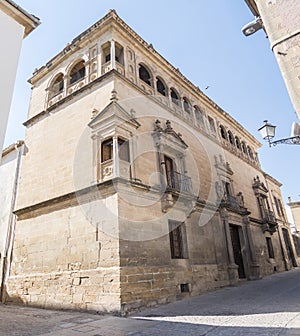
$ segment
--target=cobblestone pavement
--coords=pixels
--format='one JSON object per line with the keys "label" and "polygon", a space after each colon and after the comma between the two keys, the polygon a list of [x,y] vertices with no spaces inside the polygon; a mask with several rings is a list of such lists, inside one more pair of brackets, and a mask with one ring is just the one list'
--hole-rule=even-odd
{"label": "cobblestone pavement", "polygon": [[280,273],[258,281],[242,282],[239,286],[226,288],[192,298],[156,308],[150,309],[134,314],[127,318],[112,316],[104,316],[86,313],[46,310],[26,307],[8,306],[0,305],[0,336],[30,336],[34,335],[53,336],[153,336],[157,335],[164,336],[261,336],[300,336],[300,269],[296,269],[289,272]]}

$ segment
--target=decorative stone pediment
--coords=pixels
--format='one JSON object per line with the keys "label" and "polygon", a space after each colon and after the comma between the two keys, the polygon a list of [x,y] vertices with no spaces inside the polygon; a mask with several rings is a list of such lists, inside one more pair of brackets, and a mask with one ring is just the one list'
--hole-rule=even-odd
{"label": "decorative stone pediment", "polygon": [[254,177],[252,186],[255,192],[255,194],[264,194],[268,193],[268,189],[266,187],[262,181],[261,183],[259,176],[255,177],[257,178]]}
{"label": "decorative stone pediment", "polygon": [[215,166],[219,172],[219,175],[229,176],[233,175],[233,172],[231,168],[229,163],[225,161],[222,155],[219,155],[219,157],[215,155],[214,157],[215,161]]}
{"label": "decorative stone pediment", "polygon": [[168,119],[165,124],[165,127],[162,127],[162,124],[160,120],[156,120],[153,135],[155,142],[157,146],[161,146],[169,149],[170,150],[175,151],[177,150],[178,152],[183,154],[183,151],[188,148],[188,146],[184,141],[181,134],[176,132],[172,127],[171,123]]}
{"label": "decorative stone pediment", "polygon": [[135,114],[132,109],[129,114],[121,105],[120,107],[119,103],[115,100],[114,100],[106,106],[103,110],[99,112],[94,109],[92,119],[88,125],[91,128],[96,131],[110,129],[114,129],[119,126],[124,125],[126,129],[131,128],[136,129],[141,126],[139,122],[135,119]]}

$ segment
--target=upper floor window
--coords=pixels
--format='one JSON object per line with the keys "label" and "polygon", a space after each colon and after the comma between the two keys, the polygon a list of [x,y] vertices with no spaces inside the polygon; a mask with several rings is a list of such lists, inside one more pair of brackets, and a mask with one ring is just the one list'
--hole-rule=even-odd
{"label": "upper floor window", "polygon": [[247,152],[246,145],[244,141],[242,141],[241,144],[241,148],[244,153],[247,154]]}
{"label": "upper floor window", "polygon": [[226,140],[227,140],[227,136],[225,128],[223,125],[220,125],[220,133],[222,138]]}
{"label": "upper floor window", "polygon": [[249,146],[248,145],[247,149],[249,157],[253,160],[254,158],[253,152]]}
{"label": "upper floor window", "polygon": [[179,106],[179,96],[175,90],[176,89],[171,88],[170,95],[171,95],[171,99],[173,103]]}
{"label": "upper floor window", "polygon": [[151,75],[149,71],[145,68],[146,67],[140,64],[139,67],[139,78],[143,81],[150,86],[152,86],[151,79]]}
{"label": "upper floor window", "polygon": [[115,44],[115,60],[122,65],[124,65],[124,50],[122,46],[117,42]]}
{"label": "upper floor window", "polygon": [[280,199],[275,197],[274,195],[274,200],[277,212],[280,217],[284,217],[284,213],[282,204]]}
{"label": "upper floor window", "polygon": [[198,106],[194,106],[195,116],[197,121],[203,124],[204,122],[203,112],[202,112]]}
{"label": "upper floor window", "polygon": [[109,40],[108,42],[107,42],[103,45],[102,46],[102,52],[103,58],[102,56],[103,61],[102,62],[103,64],[109,62],[111,59],[111,45]]}
{"label": "upper floor window", "polygon": [[208,118],[210,129],[212,133],[216,133],[215,123],[213,119],[214,118],[212,118],[208,116]]}
{"label": "upper floor window", "polygon": [[[116,60],[119,64],[124,65],[124,50],[123,46],[116,42],[112,45],[111,41],[108,41],[102,45],[102,56],[103,54],[102,60],[103,58],[102,65],[111,61],[111,53],[114,52],[115,56],[115,62]],[[112,48],[114,45],[114,50],[112,50]]]}
{"label": "upper floor window", "polygon": [[101,161],[102,163],[113,159],[113,139],[111,138],[108,139],[102,142],[101,147]]}
{"label": "upper floor window", "polygon": [[237,148],[240,149],[241,149],[241,144],[239,139],[236,135],[235,139],[235,143]]}
{"label": "upper floor window", "polygon": [[83,60],[74,65],[70,72],[70,82],[68,83],[72,84],[84,78],[85,76],[86,71],[85,70],[85,64]]}
{"label": "upper floor window", "polygon": [[191,105],[189,101],[185,96],[183,99],[183,103],[184,111],[190,114],[191,114]]}
{"label": "upper floor window", "polygon": [[271,211],[269,202],[268,197],[268,190],[262,181],[261,182],[259,176],[255,177],[257,178],[254,178],[252,186],[255,193],[260,214],[261,219],[262,219],[269,223],[274,223],[275,221],[275,217],[273,212]]}
{"label": "upper floor window", "polygon": [[223,181],[223,187],[225,196],[232,196],[233,192],[232,194],[232,188],[231,183],[227,181]]}
{"label": "upper floor window", "polygon": [[231,131],[228,131],[228,139],[231,145],[235,145],[234,137]]}
{"label": "upper floor window", "polygon": [[[110,138],[102,142],[101,147],[101,161],[102,163],[113,159],[113,140],[114,139]],[[119,159],[129,162],[130,158],[129,157],[129,145],[128,141],[126,141],[120,138],[117,139]]]}
{"label": "upper floor window", "polygon": [[157,92],[158,92],[164,96],[166,96],[166,87],[162,80],[159,78],[157,78],[156,86],[157,88]]}
{"label": "upper floor window", "polygon": [[52,83],[49,90],[49,99],[55,96],[63,91],[64,87],[64,77],[62,73],[58,74]]}
{"label": "upper floor window", "polygon": [[127,161],[125,162],[130,162],[129,147],[129,141],[126,141],[122,139],[118,138],[118,151],[120,160]]}

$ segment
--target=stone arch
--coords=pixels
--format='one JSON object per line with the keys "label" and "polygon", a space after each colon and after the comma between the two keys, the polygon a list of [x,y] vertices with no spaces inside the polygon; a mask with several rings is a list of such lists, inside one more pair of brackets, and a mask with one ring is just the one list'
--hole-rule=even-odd
{"label": "stone arch", "polygon": [[230,143],[230,144],[234,146],[235,144],[235,142],[233,134],[229,129],[228,134],[228,139]]}
{"label": "stone arch", "polygon": [[161,77],[157,76],[156,79],[156,86],[157,92],[164,96],[167,96],[167,87],[164,80]]}
{"label": "stone arch", "polygon": [[188,113],[189,114],[191,114],[192,108],[191,109],[191,104],[188,98],[187,97],[183,97],[183,105],[184,111]]}
{"label": "stone arch", "polygon": [[226,130],[224,126],[222,125],[219,126],[220,130],[220,134],[223,139],[228,140]]}
{"label": "stone arch", "polygon": [[85,60],[81,58],[74,62],[73,63],[70,67],[69,65],[68,78],[68,84],[71,85],[84,78],[85,78],[86,74]]}
{"label": "stone arch", "polygon": [[48,99],[50,99],[57,95],[58,94],[63,92],[64,88],[64,74],[61,72],[59,72],[52,78],[48,87]]}
{"label": "stone arch", "polygon": [[148,67],[144,64],[143,63],[139,63],[139,76],[140,80],[141,80],[150,86],[153,86],[153,78],[152,73]]}

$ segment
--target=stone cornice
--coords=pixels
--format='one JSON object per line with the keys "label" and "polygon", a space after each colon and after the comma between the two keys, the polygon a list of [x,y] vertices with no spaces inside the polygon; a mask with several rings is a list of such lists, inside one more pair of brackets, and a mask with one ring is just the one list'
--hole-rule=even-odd
{"label": "stone cornice", "polygon": [[286,204],[292,208],[296,208],[300,207],[300,201],[295,201],[297,202],[288,202],[290,203]]}
{"label": "stone cornice", "polygon": [[251,217],[249,215],[249,219],[251,223],[252,222],[263,225],[264,223],[265,225],[265,221],[262,220],[257,218]]}
{"label": "stone cornice", "polygon": [[277,180],[276,179],[265,172],[263,172],[263,174],[266,180],[268,180],[268,179],[273,182],[273,183],[279,187],[283,186],[282,185],[282,183]]}
{"label": "stone cornice", "polygon": [[[113,187],[116,179],[111,180],[100,183],[97,183],[89,187],[83,189],[58,196],[26,207],[15,210],[14,213],[18,218],[20,220],[38,216],[43,214],[48,213],[70,207],[85,203],[95,199],[90,197],[90,195],[97,192],[100,188],[104,189],[105,188]],[[109,192],[112,194],[116,192],[114,188]]]}

